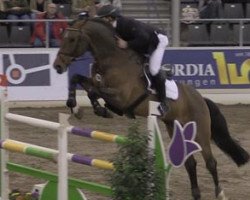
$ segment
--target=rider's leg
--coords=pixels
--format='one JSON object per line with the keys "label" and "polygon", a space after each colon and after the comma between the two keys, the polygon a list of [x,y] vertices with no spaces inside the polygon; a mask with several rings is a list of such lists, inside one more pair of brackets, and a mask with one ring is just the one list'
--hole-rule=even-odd
{"label": "rider's leg", "polygon": [[165,83],[167,77],[166,76],[166,72],[165,74],[163,70],[160,70],[157,75],[153,77],[153,82],[154,82],[157,93],[158,98],[161,103],[159,107],[159,110],[163,116],[165,114],[169,111],[169,102],[166,96],[166,92]]}
{"label": "rider's leg", "polygon": [[165,114],[169,109],[169,104],[166,97],[165,86],[166,74],[161,70],[161,65],[164,54],[166,47],[168,44],[168,40],[167,36],[160,34],[158,34],[159,42],[159,43],[157,47],[154,51],[150,57],[149,62],[149,68],[150,72],[153,77],[153,82],[155,83],[155,87],[158,95],[159,100],[161,101],[161,105],[160,108],[161,114]]}

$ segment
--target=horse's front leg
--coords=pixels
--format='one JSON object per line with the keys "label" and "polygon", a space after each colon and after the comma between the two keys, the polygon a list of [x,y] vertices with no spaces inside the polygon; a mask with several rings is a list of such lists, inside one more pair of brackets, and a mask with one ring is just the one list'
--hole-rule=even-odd
{"label": "horse's front leg", "polygon": [[106,107],[101,106],[101,105],[98,100],[100,98],[98,94],[94,90],[94,88],[93,88],[88,91],[88,98],[89,98],[95,114],[102,117],[107,118],[112,118],[113,116],[108,110]]}
{"label": "horse's front leg", "polygon": [[77,74],[75,75],[70,79],[68,93],[68,98],[66,103],[67,107],[69,107],[73,113],[73,108],[77,106],[76,95],[76,88],[78,84],[85,83],[82,85],[85,85],[89,82],[87,77],[82,76],[82,75]]}
{"label": "horse's front leg", "polygon": [[[92,106],[96,115],[101,116],[106,118],[110,118],[113,116],[112,115],[107,109],[107,108],[102,107],[98,101],[98,100],[100,97],[99,95],[94,88],[93,84],[92,79],[86,77],[78,74],[76,74],[71,78],[69,86],[68,99],[66,103],[67,107],[69,107],[70,108],[72,113],[78,118],[80,118],[82,117],[82,113],[80,108],[77,108],[76,93],[76,89],[77,85],[81,85],[81,86],[87,93],[90,100]],[[76,106],[76,109],[73,108],[75,108]]]}

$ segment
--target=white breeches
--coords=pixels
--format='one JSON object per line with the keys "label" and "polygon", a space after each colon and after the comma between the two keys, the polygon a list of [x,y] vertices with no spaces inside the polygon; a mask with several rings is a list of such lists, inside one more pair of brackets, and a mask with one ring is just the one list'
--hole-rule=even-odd
{"label": "white breeches", "polygon": [[156,49],[153,52],[150,57],[149,62],[149,70],[151,74],[152,75],[154,76],[160,71],[161,65],[165,50],[169,42],[168,38],[167,36],[162,34],[158,34],[157,37],[158,35],[159,42]]}

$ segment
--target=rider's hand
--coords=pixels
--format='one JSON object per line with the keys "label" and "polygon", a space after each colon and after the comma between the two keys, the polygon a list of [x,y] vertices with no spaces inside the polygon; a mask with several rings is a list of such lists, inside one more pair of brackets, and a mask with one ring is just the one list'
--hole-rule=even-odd
{"label": "rider's hand", "polygon": [[119,48],[126,49],[128,47],[128,43],[124,40],[119,37],[115,37],[117,38],[117,44]]}

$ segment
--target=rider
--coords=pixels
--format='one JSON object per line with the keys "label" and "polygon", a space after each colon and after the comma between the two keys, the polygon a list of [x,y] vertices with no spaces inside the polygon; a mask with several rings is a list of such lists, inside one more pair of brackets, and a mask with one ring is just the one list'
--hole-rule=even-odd
{"label": "rider", "polygon": [[165,87],[165,83],[166,75],[161,69],[161,65],[166,46],[168,45],[168,37],[159,32],[158,30],[147,24],[141,22],[137,20],[127,17],[122,16],[116,8],[111,5],[105,5],[100,8],[97,12],[97,17],[102,18],[110,23],[115,28],[117,35],[117,44],[120,48],[125,49],[129,47],[134,50],[141,55],[149,55],[149,71],[153,78],[153,82],[157,91],[158,97],[161,102],[159,109],[162,115],[166,114],[168,112],[169,108],[168,102],[166,96]]}

